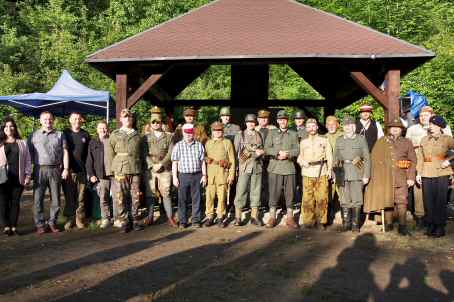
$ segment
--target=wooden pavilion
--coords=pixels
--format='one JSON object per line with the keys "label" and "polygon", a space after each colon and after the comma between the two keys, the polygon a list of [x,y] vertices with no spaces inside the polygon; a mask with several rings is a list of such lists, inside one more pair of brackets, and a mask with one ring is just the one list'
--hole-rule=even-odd
{"label": "wooden pavilion", "polygon": [[[217,0],[94,53],[87,58],[87,62],[116,81],[116,102],[117,116],[122,108],[130,108],[143,97],[160,106],[194,105],[198,106],[227,104],[235,107],[250,106],[311,106],[324,107],[326,112],[331,113],[338,108],[342,108],[369,94],[383,106],[387,120],[398,116],[400,109],[400,78],[432,58],[435,54],[427,50],[353,22],[291,0]],[[231,65],[231,98],[224,100],[182,100],[176,98],[185,88],[211,66],[216,64]],[[269,64],[287,64],[322,96],[322,100],[269,100]]]}

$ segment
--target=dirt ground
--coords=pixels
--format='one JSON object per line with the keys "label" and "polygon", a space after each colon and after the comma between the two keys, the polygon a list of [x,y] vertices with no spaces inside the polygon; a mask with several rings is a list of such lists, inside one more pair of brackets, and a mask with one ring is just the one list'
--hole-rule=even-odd
{"label": "dirt ground", "polygon": [[454,222],[449,223],[447,237],[440,239],[428,239],[416,232],[410,238],[401,238],[394,233],[382,234],[377,226],[371,224],[365,225],[359,235],[336,232],[333,227],[327,231],[306,230],[292,231],[280,226],[271,230],[249,226],[220,229],[215,226],[210,228],[177,230],[162,222],[143,231],[121,234],[115,229],[73,231],[69,233],[34,235],[31,220],[30,199],[25,198],[20,224],[23,235],[19,237],[0,237],[0,301],[16,302],[39,301],[281,301],[454,301]]}

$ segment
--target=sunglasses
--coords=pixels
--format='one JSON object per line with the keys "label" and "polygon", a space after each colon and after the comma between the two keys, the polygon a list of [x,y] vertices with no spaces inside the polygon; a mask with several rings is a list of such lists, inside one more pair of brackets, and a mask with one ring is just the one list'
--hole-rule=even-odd
{"label": "sunglasses", "polygon": [[152,124],[159,124],[162,122],[158,121],[152,121]]}

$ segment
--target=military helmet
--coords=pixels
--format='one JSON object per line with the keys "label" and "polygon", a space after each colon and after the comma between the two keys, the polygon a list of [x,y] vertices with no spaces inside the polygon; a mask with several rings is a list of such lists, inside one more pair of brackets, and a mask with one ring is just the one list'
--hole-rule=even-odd
{"label": "military helmet", "polygon": [[269,118],[270,114],[270,112],[268,110],[264,109],[260,110],[258,112],[258,118]]}
{"label": "military helmet", "polygon": [[223,116],[231,116],[231,114],[230,107],[222,107],[220,110],[220,114],[218,115]]}
{"label": "military helmet", "polygon": [[302,110],[298,110],[295,112],[294,119],[304,119],[306,118],[305,114]]}
{"label": "military helmet", "polygon": [[257,123],[256,116],[255,114],[247,114],[245,117],[245,122],[252,122]]}
{"label": "military helmet", "polygon": [[387,123],[386,122],[386,126],[387,128],[394,127],[405,128],[401,121],[399,117],[397,117],[393,119]]}
{"label": "military helmet", "polygon": [[223,131],[224,127],[224,126],[221,122],[215,121],[217,122],[213,122],[211,125],[211,129],[214,131]]}
{"label": "military helmet", "polygon": [[288,119],[289,117],[288,113],[284,110],[279,110],[277,113],[277,119]]}

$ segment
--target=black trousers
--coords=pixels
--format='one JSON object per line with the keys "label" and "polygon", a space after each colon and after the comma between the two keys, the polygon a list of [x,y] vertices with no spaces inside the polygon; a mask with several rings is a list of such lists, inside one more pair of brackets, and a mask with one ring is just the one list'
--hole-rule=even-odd
{"label": "black trousers", "polygon": [[200,182],[202,177],[201,171],[196,173],[179,173],[178,202],[178,210],[179,220],[181,224],[186,224],[188,219],[187,214],[187,210],[189,203],[192,203],[192,224],[201,223],[201,186]]}
{"label": "black trousers", "polygon": [[269,199],[269,208],[277,208],[279,205],[280,198],[283,192],[285,201],[285,205],[287,209],[293,209],[293,205],[294,201],[296,186],[296,174],[290,175],[283,175],[271,173],[268,173]]}
{"label": "black trousers", "polygon": [[20,201],[21,197],[24,187],[19,183],[18,179],[13,179],[9,178],[7,182],[3,184],[0,184],[0,227],[16,227],[18,220],[20,208]]}
{"label": "black trousers", "polygon": [[445,226],[447,218],[447,202],[449,183],[449,176],[440,176],[442,177],[426,178],[422,178],[422,185],[424,204],[426,212],[425,220],[429,224],[440,226]]}

